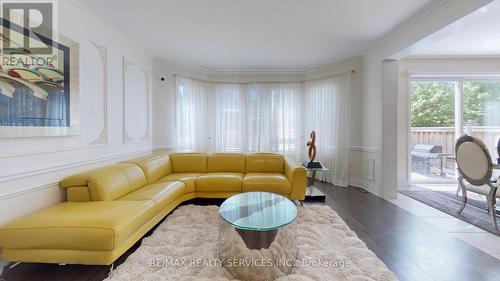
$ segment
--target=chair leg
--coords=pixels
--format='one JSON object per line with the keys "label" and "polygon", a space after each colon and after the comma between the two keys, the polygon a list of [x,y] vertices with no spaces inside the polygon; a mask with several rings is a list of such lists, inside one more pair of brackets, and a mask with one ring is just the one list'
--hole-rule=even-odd
{"label": "chair leg", "polygon": [[108,278],[110,279],[113,278],[114,263],[113,263],[110,265]]}
{"label": "chair leg", "polygon": [[489,198],[489,207],[491,219],[492,219],[495,230],[498,230],[496,218],[496,198]]}
{"label": "chair leg", "polygon": [[20,262],[16,262],[12,263],[9,267],[9,269],[11,269],[19,265],[20,264],[22,263]]}
{"label": "chair leg", "polygon": [[462,193],[462,204],[457,211],[457,214],[460,214],[464,209],[466,205],[467,199],[467,193],[465,189],[466,188],[461,187]]}

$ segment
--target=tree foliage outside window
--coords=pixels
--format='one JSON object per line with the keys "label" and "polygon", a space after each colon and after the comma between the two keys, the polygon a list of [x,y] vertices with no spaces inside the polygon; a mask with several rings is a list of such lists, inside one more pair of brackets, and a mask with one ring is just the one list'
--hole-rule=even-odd
{"label": "tree foliage outside window", "polygon": [[500,82],[464,82],[463,85],[464,113],[464,124],[474,126],[500,126]]}
{"label": "tree foliage outside window", "polygon": [[411,123],[412,127],[449,127],[454,126],[455,121],[454,110],[455,88],[456,82],[450,81],[412,81],[411,84],[411,111]]}
{"label": "tree foliage outside window", "polygon": [[[454,109],[455,92],[458,85],[458,81],[411,81],[411,123],[412,127],[453,127],[455,123]],[[463,121],[465,125],[478,126],[500,126],[500,82],[478,81],[467,81],[463,83]]]}

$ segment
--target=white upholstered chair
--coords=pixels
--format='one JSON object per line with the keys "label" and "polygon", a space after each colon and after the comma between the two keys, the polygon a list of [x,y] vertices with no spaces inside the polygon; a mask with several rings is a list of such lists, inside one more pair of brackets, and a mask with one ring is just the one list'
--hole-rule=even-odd
{"label": "white upholstered chair", "polygon": [[487,207],[494,225],[495,229],[497,229],[496,215],[496,198],[500,196],[497,192],[498,182],[496,183],[491,182],[492,170],[492,159],[486,147],[482,141],[474,137],[467,135],[463,135],[458,138],[455,146],[456,158],[459,175],[458,179],[462,194],[463,202],[457,212],[459,214],[462,212],[466,205],[467,199],[467,192],[472,192],[486,196],[487,200]]}

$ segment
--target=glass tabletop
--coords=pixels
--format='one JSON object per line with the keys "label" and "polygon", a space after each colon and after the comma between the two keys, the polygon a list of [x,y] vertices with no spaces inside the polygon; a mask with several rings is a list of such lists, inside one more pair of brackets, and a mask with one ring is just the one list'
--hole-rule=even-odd
{"label": "glass tabletop", "polygon": [[232,196],[224,201],[220,207],[219,212],[223,219],[235,227],[239,229],[264,231],[277,229],[289,224],[295,220],[297,215],[297,209],[293,202],[287,198],[277,194],[266,192],[247,192]]}

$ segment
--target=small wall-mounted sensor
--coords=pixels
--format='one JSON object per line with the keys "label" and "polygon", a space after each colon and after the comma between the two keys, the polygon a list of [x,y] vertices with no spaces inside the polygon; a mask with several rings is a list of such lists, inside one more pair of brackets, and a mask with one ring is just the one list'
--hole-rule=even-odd
{"label": "small wall-mounted sensor", "polygon": [[161,77],[160,79],[161,81],[165,81],[165,77]]}

